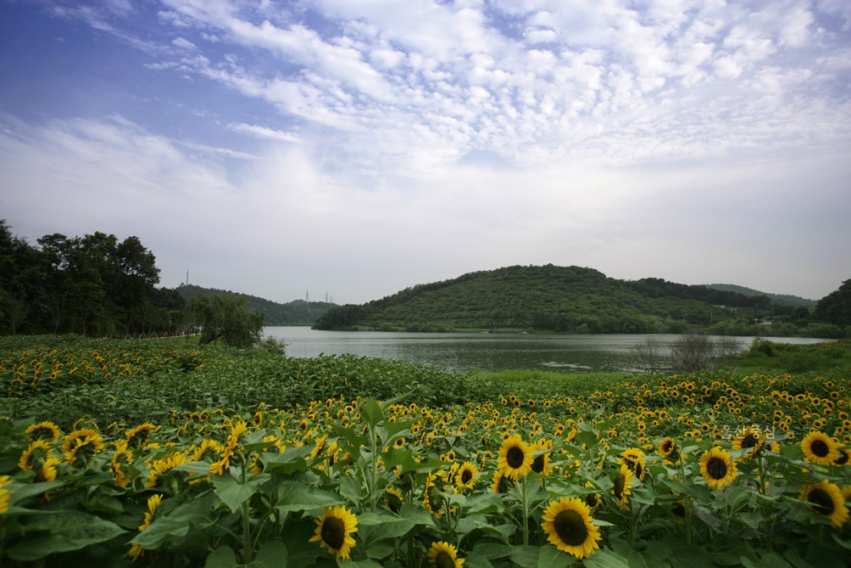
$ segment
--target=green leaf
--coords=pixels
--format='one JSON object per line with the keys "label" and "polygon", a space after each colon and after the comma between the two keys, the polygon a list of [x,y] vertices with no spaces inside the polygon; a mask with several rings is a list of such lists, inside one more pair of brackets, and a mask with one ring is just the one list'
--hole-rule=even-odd
{"label": "green leaf", "polygon": [[153,523],[144,531],[138,534],[131,542],[138,544],[148,550],[155,550],[167,542],[184,536],[193,528],[205,528],[213,525],[215,521],[210,518],[210,513],[218,500],[213,493],[208,493],[203,496],[191,500],[181,504],[171,512],[162,517],[156,517]]}
{"label": "green leaf", "polygon": [[117,525],[93,515],[77,511],[60,511],[48,516],[40,516],[26,527],[28,532],[43,531],[49,533],[27,538],[8,551],[9,558],[20,561],[34,561],[55,553],[77,550],[93,544],[107,541],[127,532]]}
{"label": "green leaf", "polygon": [[348,560],[338,560],[337,564],[339,568],[382,568],[381,564],[369,559],[356,561]]}
{"label": "green leaf", "polygon": [[237,564],[236,556],[233,550],[226,546],[224,546],[217,549],[207,557],[205,564],[205,568],[234,568]]}
{"label": "green leaf", "polygon": [[376,560],[380,560],[389,557],[396,549],[396,542],[393,540],[378,540],[380,541],[375,541],[363,547],[363,551],[368,557]]}
{"label": "green leaf", "polygon": [[277,485],[275,489],[277,496],[277,501],[274,507],[282,512],[293,512],[332,506],[343,502],[337,495],[314,489],[302,483],[294,481],[284,481]]}
{"label": "green leaf", "polygon": [[261,474],[254,477],[244,483],[240,483],[231,475],[227,473],[223,475],[216,475],[212,476],[213,485],[215,486],[215,492],[218,497],[224,503],[234,512],[239,508],[241,504],[252,496],[260,485],[272,477],[268,474]]}
{"label": "green leaf", "polygon": [[582,561],[585,567],[592,568],[630,568],[625,558],[611,551],[601,549]]}
{"label": "green leaf", "polygon": [[95,512],[102,512],[112,514],[121,514],[124,510],[124,506],[118,499],[105,495],[99,495],[94,496],[87,504],[87,510]]}
{"label": "green leaf", "polygon": [[374,428],[378,423],[384,420],[384,417],[380,405],[373,399],[369,399],[363,406],[361,410],[361,415],[370,428]]}
{"label": "green leaf", "polygon": [[272,540],[264,543],[257,552],[255,556],[255,560],[249,564],[249,568],[287,568],[288,564],[288,548],[282,541]]}
{"label": "green leaf", "polygon": [[12,491],[9,504],[10,506],[14,506],[27,498],[40,495],[47,491],[65,484],[64,480],[55,480],[50,482],[21,484],[13,483],[7,488]]}
{"label": "green leaf", "polygon": [[575,557],[557,549],[554,545],[548,544],[540,548],[538,559],[538,568],[562,568],[568,566],[573,563]]}
{"label": "green leaf", "polygon": [[307,470],[307,465],[304,458],[310,455],[314,448],[307,446],[300,447],[287,447],[283,453],[265,452],[260,455],[260,460],[264,465],[264,471],[279,473],[290,475],[299,471],[303,472]]}
{"label": "green leaf", "polygon": [[539,550],[537,547],[529,546],[514,546],[510,554],[510,557],[513,562],[522,568],[537,568],[539,557]]}
{"label": "green leaf", "polygon": [[508,557],[512,551],[512,547],[506,544],[490,543],[482,543],[475,546],[472,552],[478,556],[488,559],[499,559]]}

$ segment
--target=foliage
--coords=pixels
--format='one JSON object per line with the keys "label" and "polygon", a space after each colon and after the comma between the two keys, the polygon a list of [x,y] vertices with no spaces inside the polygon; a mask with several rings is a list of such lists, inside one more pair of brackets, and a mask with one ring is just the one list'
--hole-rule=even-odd
{"label": "foliage", "polygon": [[782,371],[792,373],[800,373],[832,370],[842,373],[851,373],[851,342],[843,341],[804,345],[771,342],[763,338],[756,338],[749,349],[741,353],[733,360],[733,364],[739,369],[748,370],[762,370],[776,372]]}
{"label": "foliage", "polygon": [[[584,333],[678,333],[694,327],[726,326],[732,333],[753,325],[759,310],[766,314],[772,305],[767,297],[750,298],[737,293],[710,289],[704,286],[687,286],[652,278],[635,281],[620,281],[589,268],[547,266],[516,266],[466,274],[456,279],[415,286],[388,297],[361,305],[347,305],[331,309],[316,321],[313,328],[351,330],[363,327],[381,330],[430,331],[469,330],[527,330]],[[776,308],[780,317],[796,308]]]}
{"label": "foliage", "polygon": [[[840,489],[851,483],[849,465],[839,465],[840,446],[850,444],[848,380],[837,373],[798,375],[704,371],[686,376],[644,375],[559,376],[554,374],[455,375],[409,364],[396,368],[384,361],[359,358],[291,359],[260,349],[243,351],[150,341],[105,342],[66,337],[44,338],[33,344],[0,341],[0,376],[8,384],[0,430],[0,560],[4,565],[115,566],[255,566],[423,567],[443,551],[441,565],[510,567],[567,566],[581,559],[584,566],[842,566],[850,562],[848,516]],[[508,438],[522,455],[532,453],[532,472],[507,481],[497,459]],[[54,425],[40,422],[39,408],[50,412],[78,398],[89,405],[86,414]],[[442,396],[453,387],[459,401],[436,404],[420,400],[420,393]],[[586,523],[581,543],[564,528],[577,519]],[[361,396],[362,391],[415,392],[399,398]],[[266,399],[282,391],[299,391],[299,398]],[[818,465],[822,451],[837,462]],[[94,384],[115,390],[89,391]]]}
{"label": "foliage", "polygon": [[32,246],[24,240],[13,235],[4,221],[0,220],[0,332],[9,334],[70,333],[97,335],[122,335],[156,331],[176,332],[185,321],[185,301],[175,292],[154,286],[160,281],[154,255],[143,246],[137,237],[131,236],[120,242],[115,236],[99,232],[81,237],[70,238],[60,234],[46,235],[38,240],[39,247]]}
{"label": "foliage", "polygon": [[831,293],[819,301],[815,310],[814,317],[823,322],[837,326],[844,327],[851,326],[851,279],[848,279],[841,285],[839,289]]}
{"label": "foliage", "polygon": [[259,342],[265,318],[265,314],[255,311],[246,311],[244,298],[239,296],[223,295],[218,295],[211,297],[203,294],[194,297],[192,301],[192,310],[203,329],[200,341],[202,345],[208,344],[220,339],[226,344],[238,348],[247,348]]}
{"label": "foliage", "polygon": [[300,300],[296,300],[283,304],[278,303],[251,295],[241,294],[213,288],[206,288],[195,285],[180,285],[176,290],[187,302],[191,302],[194,297],[200,294],[205,294],[211,297],[218,295],[236,295],[244,298],[247,309],[264,313],[266,317],[264,325],[271,326],[309,325],[314,323],[317,318],[336,305],[332,303]]}

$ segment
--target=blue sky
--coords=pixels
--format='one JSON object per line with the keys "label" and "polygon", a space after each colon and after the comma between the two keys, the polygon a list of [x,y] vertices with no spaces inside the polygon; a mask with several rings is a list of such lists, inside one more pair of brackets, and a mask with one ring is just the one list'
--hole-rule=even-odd
{"label": "blue sky", "polygon": [[378,0],[192,0],[0,1],[0,216],[30,242],[47,233],[81,235],[97,231],[137,237],[156,255],[164,286],[175,286],[186,278],[203,286],[236,290],[284,302],[305,296],[353,304],[380,298],[406,287],[507,265],[546,264],[590,266],[618,279],[657,277],[688,284],[720,282],[819,299],[851,276],[851,6],[846,0],[592,0],[400,1]]}

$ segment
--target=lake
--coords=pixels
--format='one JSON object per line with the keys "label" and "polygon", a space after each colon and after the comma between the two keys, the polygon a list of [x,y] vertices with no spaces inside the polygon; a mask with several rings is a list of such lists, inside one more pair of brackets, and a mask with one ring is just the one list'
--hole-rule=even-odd
{"label": "lake", "polygon": [[[313,357],[323,354],[351,354],[389,359],[395,359],[440,367],[447,370],[466,371],[475,369],[492,372],[509,369],[546,370],[560,372],[606,372],[634,370],[629,361],[630,348],[652,337],[669,344],[677,339],[678,335],[590,335],[534,334],[359,332],[318,331],[305,327],[284,327],[270,326],[264,328],[265,335],[281,339],[287,343],[287,355],[294,357]],[[809,338],[769,338],[771,341],[800,344],[817,343],[825,340]],[[749,348],[754,337],[737,337],[742,349]]]}

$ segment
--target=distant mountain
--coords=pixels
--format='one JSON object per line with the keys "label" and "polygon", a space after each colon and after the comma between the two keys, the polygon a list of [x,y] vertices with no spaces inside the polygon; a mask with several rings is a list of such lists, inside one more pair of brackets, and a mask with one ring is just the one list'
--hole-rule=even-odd
{"label": "distant mountain", "polygon": [[792,295],[786,295],[774,294],[762,292],[745,287],[731,284],[709,284],[705,287],[717,290],[737,293],[746,296],[765,296],[771,299],[777,305],[814,307],[817,303],[817,301],[804,298]]}
{"label": "distant mountain", "polygon": [[563,331],[579,333],[633,333],[678,332],[688,327],[706,328],[735,320],[742,322],[726,329],[750,326],[772,303],[766,296],[754,298],[731,292],[673,283],[653,278],[631,281],[614,280],[593,268],[547,266],[516,266],[466,274],[455,279],[414,286],[382,299],[359,305],[347,305],[331,309],[314,323],[315,329],[362,329],[428,331],[473,330],[520,330]]}
{"label": "distant mountain", "polygon": [[248,309],[259,311],[266,314],[265,325],[273,326],[296,325],[314,325],[315,320],[337,304],[322,302],[307,302],[303,300],[297,300],[284,304],[274,302],[254,296],[242,294],[220,289],[207,288],[191,285],[180,285],[176,289],[181,296],[188,302],[199,293],[205,293],[212,296],[222,294],[241,296],[245,298],[245,304]]}

